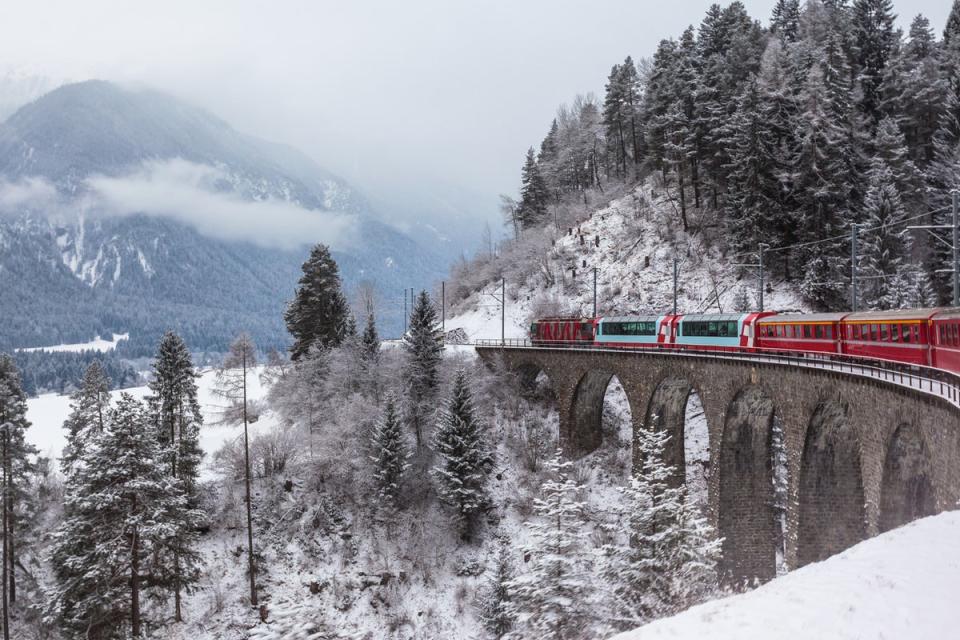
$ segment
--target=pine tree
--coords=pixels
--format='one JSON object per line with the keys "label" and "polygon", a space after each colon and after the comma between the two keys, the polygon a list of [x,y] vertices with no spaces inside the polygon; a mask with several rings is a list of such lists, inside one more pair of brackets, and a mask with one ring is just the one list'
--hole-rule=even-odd
{"label": "pine tree", "polygon": [[31,426],[26,416],[27,408],[26,397],[23,391],[19,372],[12,358],[6,354],[0,354],[0,464],[2,503],[0,507],[2,544],[0,582],[3,632],[9,633],[9,604],[15,602],[17,592],[16,569],[18,562],[16,535],[19,531],[21,514],[30,511],[31,496],[27,490],[29,478],[35,468],[36,448],[26,442],[25,432]]}
{"label": "pine tree", "polygon": [[954,0],[954,2],[946,23],[943,35],[943,44],[946,46],[951,45],[960,33],[960,0]]}
{"label": "pine tree", "polygon": [[367,321],[360,342],[361,347],[362,377],[362,383],[367,392],[379,402],[380,392],[379,370],[380,360],[380,341],[373,313],[367,315]]}
{"label": "pine tree", "polygon": [[577,493],[583,488],[571,478],[571,463],[562,460],[559,453],[546,464],[550,478],[541,486],[540,495],[534,502],[535,518],[524,524],[531,542],[524,550],[530,559],[523,572],[507,584],[513,595],[513,605],[509,608],[516,620],[516,631],[520,637],[534,637],[546,640],[572,640],[586,637],[593,621],[595,588],[592,584],[590,542],[584,503],[577,499]]}
{"label": "pine tree", "polygon": [[476,527],[476,519],[488,502],[486,485],[488,472],[494,461],[483,436],[482,427],[474,412],[468,380],[465,372],[461,369],[457,372],[448,406],[441,414],[433,445],[439,461],[432,471],[440,498],[454,510],[458,529],[462,540],[470,540]]}
{"label": "pine tree", "polygon": [[777,0],[772,14],[771,23],[771,32],[775,34],[783,40],[787,42],[794,42],[798,37],[800,21],[800,5],[799,0]]}
{"label": "pine tree", "polygon": [[532,146],[528,151],[522,173],[521,197],[518,212],[522,230],[541,224],[546,219],[549,194],[547,186],[536,160]]}
{"label": "pine tree", "polygon": [[89,442],[103,431],[105,418],[110,402],[110,381],[99,361],[95,360],[86,369],[80,386],[71,396],[71,411],[63,426],[66,431],[66,441],[60,462],[61,470],[65,477],[69,477],[78,461],[83,459]]}
{"label": "pine tree", "polygon": [[422,448],[424,427],[437,391],[440,362],[443,354],[443,344],[438,325],[436,311],[426,291],[422,291],[417,297],[411,317],[409,331],[404,337],[404,347],[406,354],[405,372],[407,391],[407,417],[415,433],[418,452]]}
{"label": "pine tree", "polygon": [[896,18],[891,0],[855,0],[852,8],[852,12],[857,62],[857,77],[861,90],[860,109],[867,117],[871,128],[879,122],[881,115],[880,107],[881,101],[880,88],[884,70],[892,51],[896,37],[894,22]]}
{"label": "pine tree", "polygon": [[[198,485],[201,463],[204,455],[199,443],[199,434],[203,421],[198,399],[197,374],[194,369],[190,353],[184,341],[176,333],[168,332],[161,338],[153,367],[153,378],[149,385],[152,394],[147,400],[151,419],[162,454],[168,462],[168,473],[184,490],[188,510],[196,510],[200,503]],[[196,536],[191,514],[176,513],[167,523],[173,527],[175,522],[181,526],[174,528],[163,551],[172,555],[169,579],[173,586],[175,621],[182,622],[182,590],[189,590],[199,577],[198,566],[199,556],[195,548]]]}
{"label": "pine tree", "polygon": [[347,329],[348,315],[348,305],[342,291],[338,267],[326,246],[318,244],[311,251],[310,257],[302,266],[303,274],[299,280],[294,299],[287,308],[284,317],[288,330],[295,340],[291,348],[291,359],[295,361],[304,355],[314,343],[323,348],[336,347],[342,342]]}
{"label": "pine tree", "polygon": [[907,217],[890,169],[880,161],[876,161],[870,173],[868,189],[864,204],[864,224],[866,229],[861,236],[861,260],[860,273],[866,276],[862,294],[864,305],[871,309],[898,308],[905,306],[906,300],[901,297],[907,290],[903,264],[910,251],[909,237],[902,223]]}
{"label": "pine tree", "polygon": [[675,613],[706,598],[716,586],[716,566],[720,552],[720,541],[686,495],[683,486],[670,486],[676,470],[663,462],[663,453],[669,436],[663,431],[640,430],[637,445],[642,462],[629,486],[623,489],[623,515],[627,522],[626,535],[618,535],[618,541],[603,548],[603,573],[610,590],[613,620],[618,627],[625,629],[636,627],[656,618]]}
{"label": "pine tree", "polygon": [[510,558],[509,547],[504,543],[500,545],[493,572],[489,576],[488,581],[478,600],[479,617],[484,628],[494,640],[499,640],[511,631],[514,625],[513,602],[513,597],[510,585],[515,578],[515,572]]}
{"label": "pine tree", "polygon": [[110,413],[103,432],[86,452],[83,465],[77,467],[67,486],[68,516],[55,534],[53,558],[59,586],[52,594],[48,609],[51,620],[56,620],[69,632],[89,638],[115,638],[140,637],[143,625],[141,605],[144,596],[158,595],[170,587],[162,578],[171,572],[164,563],[169,557],[158,551],[168,544],[173,531],[183,526],[173,518],[182,517],[195,527],[198,514],[190,509],[181,485],[169,476],[164,455],[153,433],[142,404],[124,392]]}
{"label": "pine tree", "polygon": [[382,418],[374,430],[372,444],[373,454],[370,459],[375,463],[373,475],[380,502],[391,511],[399,507],[405,474],[410,466],[408,461],[410,456],[404,438],[399,417],[396,410],[396,403],[393,396],[388,396]]}

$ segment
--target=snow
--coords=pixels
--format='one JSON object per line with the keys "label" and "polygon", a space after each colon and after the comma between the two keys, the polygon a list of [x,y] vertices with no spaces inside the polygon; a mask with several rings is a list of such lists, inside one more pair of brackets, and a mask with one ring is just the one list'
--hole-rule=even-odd
{"label": "snow", "polygon": [[700,639],[723,640],[764,640],[820,638],[863,640],[886,638],[925,638],[933,640],[957,637],[956,595],[960,589],[960,513],[953,511],[917,521],[863,542],[832,558],[802,568],[768,583],[751,592],[705,603],[673,617],[657,621],[639,629],[616,636],[612,640]]}
{"label": "snow", "polygon": [[[731,312],[739,288],[744,287],[752,299],[756,297],[758,281],[752,276],[739,277],[738,268],[715,247],[705,245],[700,236],[686,234],[676,229],[674,206],[662,192],[645,183],[588,215],[575,227],[556,231],[548,228],[544,233],[553,234],[554,243],[546,248],[542,262],[548,266],[554,280],[552,284],[545,282],[542,269],[529,273],[522,282],[511,281],[508,273],[505,338],[527,338],[527,321],[534,315],[537,303],[546,299],[563,300],[575,312],[588,316],[593,313],[593,268],[597,269],[597,306],[599,315],[645,313],[668,313],[672,308],[673,262],[675,255],[680,262],[678,284],[678,312],[685,313]],[[500,276],[456,308],[446,322],[447,329],[464,328],[470,340],[501,338]],[[796,291],[782,281],[767,282],[769,289],[765,294],[765,308],[782,311],[803,309],[804,305]],[[504,263],[512,260],[531,262],[540,258],[530,255],[498,257]]]}
{"label": "snow", "polygon": [[[26,432],[27,440],[38,448],[42,454],[54,458],[59,458],[65,443],[64,431],[62,426],[70,411],[70,399],[68,395],[45,394],[35,398],[29,398],[27,416],[32,425]],[[213,454],[228,441],[242,436],[242,426],[221,426],[212,424],[215,420],[221,400],[213,394],[215,370],[203,371],[198,383],[199,399],[205,422],[200,433],[200,446],[207,455],[205,459],[209,465]],[[267,389],[260,383],[259,375],[262,371],[261,366],[248,374],[248,396],[251,401],[263,400]],[[249,425],[251,439],[255,435],[270,431],[277,423],[270,412],[261,415],[258,421]],[[116,400],[122,392],[129,393],[139,400],[150,394],[147,386],[140,386],[111,392],[112,399]],[[204,468],[203,479],[210,479],[214,475],[210,468]]]}
{"label": "snow", "polygon": [[111,340],[107,340],[102,338],[98,335],[91,341],[83,343],[63,344],[52,346],[48,346],[24,348],[16,349],[20,352],[36,352],[40,351],[51,352],[71,352],[76,353],[87,351],[107,352],[115,349],[120,341],[129,339],[129,333],[118,334],[114,333]]}

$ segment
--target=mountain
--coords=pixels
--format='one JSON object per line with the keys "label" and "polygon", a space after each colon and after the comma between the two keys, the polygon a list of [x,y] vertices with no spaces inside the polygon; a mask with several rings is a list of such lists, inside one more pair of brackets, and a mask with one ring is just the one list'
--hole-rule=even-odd
{"label": "mountain", "polygon": [[[395,298],[403,287],[428,285],[442,273],[443,259],[398,230],[376,219],[361,193],[296,150],[241,134],[213,115],[155,90],[125,88],[101,80],[63,86],[20,108],[0,126],[0,303],[6,317],[0,325],[0,348],[89,341],[95,334],[131,333],[126,355],[148,355],[162,330],[174,328],[197,350],[221,350],[233,334],[246,329],[264,346],[282,346],[286,340],[281,314],[295,287],[300,265],[314,241],[331,240],[348,292],[361,280],[374,281],[382,300]],[[379,317],[384,334],[397,333],[403,318],[393,305]]]}

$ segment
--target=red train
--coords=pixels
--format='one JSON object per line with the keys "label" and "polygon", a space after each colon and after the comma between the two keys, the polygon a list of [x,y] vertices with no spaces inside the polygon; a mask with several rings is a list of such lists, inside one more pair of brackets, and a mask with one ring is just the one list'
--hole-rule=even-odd
{"label": "red train", "polygon": [[875,312],[798,314],[780,314],[772,312],[757,312],[737,314],[625,316],[589,318],[543,318],[532,323],[530,330],[533,343],[538,345],[581,344],[625,348],[670,348],[713,351],[762,352],[795,355],[845,356],[932,367],[960,374],[960,308],[932,308]]}

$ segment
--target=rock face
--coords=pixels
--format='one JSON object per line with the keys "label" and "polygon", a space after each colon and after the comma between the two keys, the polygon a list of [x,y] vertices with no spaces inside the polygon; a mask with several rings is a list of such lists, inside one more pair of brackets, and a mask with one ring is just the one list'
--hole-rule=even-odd
{"label": "rock face", "polygon": [[[0,348],[78,342],[115,331],[132,333],[126,355],[149,354],[159,334],[168,327],[179,330],[194,349],[222,349],[232,334],[246,329],[264,346],[281,346],[285,338],[281,315],[314,237],[304,237],[278,248],[258,242],[256,238],[232,238],[195,224],[193,211],[175,210],[166,216],[130,209],[107,215],[92,185],[98,180],[123,180],[158,165],[200,169],[211,198],[224,197],[240,203],[281,203],[318,216],[345,214],[352,222],[351,240],[333,248],[347,286],[368,278],[386,295],[410,283],[427,284],[441,272],[440,260],[409,237],[373,218],[365,198],[355,189],[296,150],[243,135],[215,116],[156,91],[126,89],[107,82],[92,81],[64,86],[19,109],[0,126],[0,249],[0,306],[8,317],[0,331]],[[403,318],[382,317],[381,331],[388,336]],[[173,185],[196,178],[174,171],[169,177]]]}

